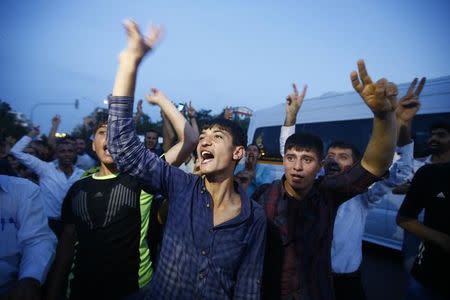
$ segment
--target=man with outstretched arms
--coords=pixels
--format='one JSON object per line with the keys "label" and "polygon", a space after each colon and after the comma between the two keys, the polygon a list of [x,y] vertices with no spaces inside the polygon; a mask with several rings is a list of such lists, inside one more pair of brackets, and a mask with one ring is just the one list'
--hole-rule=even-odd
{"label": "man with outstretched arms", "polygon": [[[235,166],[244,155],[245,135],[239,126],[227,120],[218,120],[205,127],[201,132],[197,149],[202,177],[185,173],[177,168],[171,167],[144,146],[136,135],[132,118],[133,97],[138,66],[145,55],[153,47],[159,36],[159,30],[154,28],[148,36],[142,37],[137,26],[134,22],[127,22],[128,46],[120,55],[118,69],[112,95],[109,100],[108,148],[121,171],[140,178],[156,192],[159,192],[169,200],[169,209],[158,267],[150,284],[149,299],[259,299],[266,233],[266,220],[262,208],[246,196],[233,181],[233,173]],[[178,112],[158,90],[154,89],[148,100],[167,108],[165,112],[168,117]],[[187,124],[184,124],[184,134],[188,136]]]}

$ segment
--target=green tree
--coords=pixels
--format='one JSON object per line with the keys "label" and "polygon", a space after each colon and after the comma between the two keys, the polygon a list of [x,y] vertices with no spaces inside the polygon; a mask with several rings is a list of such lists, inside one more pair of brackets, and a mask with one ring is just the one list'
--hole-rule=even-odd
{"label": "green tree", "polygon": [[10,106],[6,101],[0,100],[0,132],[2,137],[11,136],[17,139],[21,137],[26,134],[29,130],[28,126],[23,120],[19,120],[15,114],[14,115]]}

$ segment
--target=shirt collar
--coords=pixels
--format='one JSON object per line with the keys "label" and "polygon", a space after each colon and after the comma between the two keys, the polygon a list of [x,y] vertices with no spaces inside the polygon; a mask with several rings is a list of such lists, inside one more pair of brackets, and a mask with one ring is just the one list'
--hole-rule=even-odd
{"label": "shirt collar", "polygon": [[[241,189],[236,181],[233,182],[233,183],[235,191],[239,193],[241,201],[241,210],[239,214],[235,217],[217,226],[218,227],[236,226],[237,225],[243,223],[249,219],[251,215],[253,206],[253,204],[250,198],[248,197],[246,192]],[[205,176],[202,176],[202,189],[206,190],[205,180]],[[212,196],[211,199],[212,201]]]}

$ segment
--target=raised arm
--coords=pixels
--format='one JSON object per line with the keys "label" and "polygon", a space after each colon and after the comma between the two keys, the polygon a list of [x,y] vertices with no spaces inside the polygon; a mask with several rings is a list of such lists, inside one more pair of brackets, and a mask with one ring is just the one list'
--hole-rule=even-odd
{"label": "raised arm", "polygon": [[39,134],[39,130],[37,128],[33,128],[29,133],[29,134],[24,136],[18,141],[16,143],[11,149],[11,153],[17,160],[35,173],[40,176],[45,171],[46,167],[46,163],[38,158],[30,154],[23,152],[26,147],[32,140],[35,137]]}
{"label": "raised arm", "polygon": [[127,96],[134,97],[136,74],[140,63],[147,53],[151,51],[160,39],[161,31],[159,27],[153,26],[150,30],[149,34],[146,36],[141,35],[140,31],[136,23],[130,20],[126,20],[124,24],[128,39],[127,47],[119,54],[119,65],[112,93],[113,96]]}
{"label": "raised arm", "polygon": [[405,95],[400,100],[396,108],[395,112],[397,121],[398,131],[398,135],[397,146],[401,147],[408,144],[412,142],[411,136],[411,132],[412,122],[415,115],[416,115],[420,108],[421,103],[420,102],[419,97],[422,91],[426,81],[424,76],[420,81],[416,89],[418,79],[416,78],[413,80]]}
{"label": "raised arm", "polygon": [[358,60],[358,69],[359,73],[354,70],[351,74],[351,79],[353,87],[363,99],[366,104],[374,114],[372,134],[360,164],[372,174],[376,176],[381,176],[385,174],[391,164],[395,148],[397,131],[396,126],[395,113],[397,93],[397,86],[383,78],[374,83],[368,74],[363,60]]}
{"label": "raised arm", "polygon": [[178,166],[183,163],[196,147],[198,140],[198,136],[185,118],[165,95],[156,89],[152,89],[150,95],[147,95],[147,100],[152,104],[158,105],[171,124],[173,126],[178,137],[178,142],[165,153],[165,158],[168,163],[172,165]]}
{"label": "raised arm", "polygon": [[52,118],[51,125],[51,126],[48,137],[48,143],[54,150],[56,147],[56,133],[61,122],[61,118],[60,115],[56,115]]}
{"label": "raised arm", "polygon": [[297,115],[303,103],[306,93],[307,89],[307,85],[304,85],[303,90],[301,94],[298,93],[297,85],[293,82],[293,92],[286,97],[285,116],[284,126],[281,127],[280,138],[279,142],[280,144],[280,152],[281,156],[284,156],[284,148],[287,138],[291,135],[295,133],[295,126],[297,118]]}
{"label": "raised arm", "polygon": [[175,132],[169,120],[162,110],[161,111],[161,116],[163,123],[163,133],[162,131],[163,137],[163,143],[162,147],[164,152],[167,152],[174,144],[176,136],[175,137]]}
{"label": "raised arm", "polygon": [[144,100],[140,99],[137,104],[136,108],[136,112],[133,118],[136,126],[139,125],[140,122],[143,115],[143,106],[142,108],[143,101]]}
{"label": "raised arm", "polygon": [[198,138],[199,135],[199,129],[196,118],[197,117],[197,113],[195,109],[192,105],[191,101],[190,101],[188,106],[187,104],[187,116],[194,131],[194,132]]}

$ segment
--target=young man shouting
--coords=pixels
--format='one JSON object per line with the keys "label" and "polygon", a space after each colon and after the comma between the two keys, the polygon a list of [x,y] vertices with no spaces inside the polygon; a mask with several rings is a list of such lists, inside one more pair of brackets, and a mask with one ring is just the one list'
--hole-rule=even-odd
{"label": "young man shouting", "polygon": [[[128,46],[120,55],[118,69],[109,108],[108,139],[108,148],[121,171],[139,177],[156,192],[159,192],[169,200],[169,209],[158,267],[150,284],[149,299],[259,299],[266,231],[266,220],[262,208],[246,196],[233,181],[233,174],[235,166],[244,155],[245,135],[240,127],[230,121],[219,120],[204,128],[201,132],[197,149],[202,177],[185,173],[177,168],[171,167],[144,146],[135,134],[132,116],[133,98],[137,69],[142,59],[158,40],[159,30],[155,27],[146,38],[141,35],[136,24],[130,21],[125,24],[128,35]],[[158,90],[153,89],[153,93],[147,100],[167,108],[166,115],[172,115],[178,112]]]}

